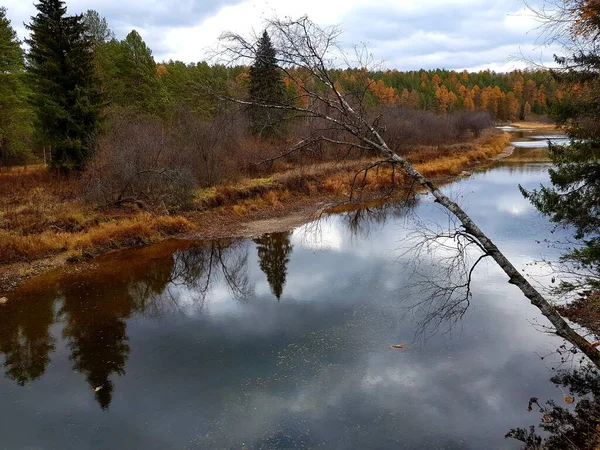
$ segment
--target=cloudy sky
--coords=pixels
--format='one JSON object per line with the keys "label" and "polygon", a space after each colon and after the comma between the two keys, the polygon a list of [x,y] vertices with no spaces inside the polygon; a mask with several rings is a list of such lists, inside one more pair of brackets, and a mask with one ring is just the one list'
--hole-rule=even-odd
{"label": "cloudy sky", "polygon": [[[488,68],[499,71],[526,66],[523,62],[515,60],[525,55],[538,61],[551,61],[556,48],[541,47],[535,22],[522,0],[347,0],[340,1],[305,0],[87,0],[67,0],[68,12],[73,14],[95,9],[106,18],[119,39],[135,28],[152,48],[157,61],[173,59],[188,62],[196,62],[204,59],[205,52],[216,45],[218,37],[224,31],[247,33],[260,29],[264,18],[307,15],[320,25],[337,24],[343,27],[343,46],[350,48],[356,44],[366,44],[377,59],[385,62],[386,67],[404,70],[426,68],[437,68],[478,70]],[[35,13],[34,0],[2,0],[2,4],[8,8],[8,15],[21,38],[25,37],[24,23]],[[538,5],[544,0],[530,0],[529,4]]]}

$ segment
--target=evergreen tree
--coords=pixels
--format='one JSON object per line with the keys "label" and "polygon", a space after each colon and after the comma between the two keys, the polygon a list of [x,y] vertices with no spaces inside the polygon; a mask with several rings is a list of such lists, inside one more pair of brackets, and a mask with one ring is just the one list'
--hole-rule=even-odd
{"label": "evergreen tree", "polygon": [[23,162],[29,157],[29,149],[27,138],[30,132],[30,114],[27,103],[27,92],[24,82],[24,66],[23,53],[15,32],[6,16],[6,8],[0,6],[0,166]]}
{"label": "evergreen tree", "polygon": [[550,216],[552,221],[575,227],[575,237],[581,245],[571,252],[563,256],[563,260],[574,266],[576,272],[590,274],[581,284],[561,283],[561,288],[566,291],[581,288],[600,289],[600,99],[598,95],[600,88],[600,55],[597,50],[600,39],[600,4],[596,2],[581,2],[570,0],[565,3],[573,24],[569,31],[581,41],[587,43],[587,51],[579,47],[571,57],[557,57],[557,63],[564,69],[554,71],[553,76],[570,92],[562,100],[555,103],[551,112],[554,119],[565,128],[572,142],[569,147],[550,145],[550,156],[555,166],[549,170],[551,185],[529,192],[522,191],[540,211]]}
{"label": "evergreen tree", "polygon": [[156,73],[157,67],[151,51],[137,31],[134,30],[129,33],[121,44],[121,50],[120,59],[117,64],[119,69],[121,78],[124,83],[124,96],[126,103],[139,109],[147,111],[156,109],[156,98],[159,85],[158,78]]}
{"label": "evergreen tree", "polygon": [[62,0],[41,0],[36,6],[38,13],[26,27],[31,33],[30,38],[26,41],[30,48],[27,58],[29,71],[33,90],[32,103],[37,113],[36,128],[43,142],[52,145],[52,167],[62,173],[83,169],[93,150],[94,141],[99,129],[102,108],[100,92],[93,61],[93,42],[87,34],[83,16],[67,16],[65,4]]}
{"label": "evergreen tree", "polygon": [[161,112],[164,97],[163,86],[157,73],[157,67],[151,51],[137,31],[133,30],[121,41],[114,39],[97,46],[96,55],[98,70],[107,101],[111,105],[132,110],[139,114],[155,114]]}
{"label": "evergreen tree", "polygon": [[[249,98],[251,102],[262,105],[281,105],[285,103],[285,85],[277,64],[276,51],[266,30],[258,41],[255,60],[250,69],[249,78]],[[278,109],[258,107],[251,107],[250,112],[250,131],[255,134],[267,137],[274,137],[283,135],[282,120],[284,116],[283,111]]]}

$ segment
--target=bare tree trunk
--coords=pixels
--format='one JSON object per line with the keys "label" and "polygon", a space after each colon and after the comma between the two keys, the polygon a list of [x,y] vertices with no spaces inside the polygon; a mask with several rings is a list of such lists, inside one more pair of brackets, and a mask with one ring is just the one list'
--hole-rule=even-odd
{"label": "bare tree trunk", "polygon": [[[281,70],[289,80],[297,83],[300,93],[297,99],[308,106],[294,106],[293,101],[287,104],[260,104],[238,99],[226,99],[242,105],[272,109],[286,110],[296,118],[301,117],[326,123],[316,126],[310,138],[301,139],[293,149],[286,152],[281,156],[303,149],[314,142],[324,142],[334,145],[358,148],[374,152],[383,157],[385,162],[401,167],[407,175],[430,192],[440,204],[459,220],[465,231],[478,245],[485,255],[491,256],[508,276],[510,283],[518,287],[530,301],[553,325],[558,335],[567,340],[587,356],[596,366],[600,367],[600,352],[582,336],[572,329],[548,300],[544,298],[512,264],[485,233],[481,230],[460,206],[440,191],[438,187],[414,168],[407,160],[390,149],[380,132],[379,117],[370,122],[364,112],[363,99],[368,90],[368,84],[351,93],[344,93],[339,89],[331,75],[336,57],[330,53],[345,55],[342,49],[337,46],[336,41],[341,32],[337,27],[321,28],[305,17],[295,20],[289,19],[283,20],[275,19],[268,21],[267,27],[276,46]],[[254,43],[234,33],[225,33],[221,39],[227,46],[219,54],[229,56],[230,61],[251,60],[257,56]],[[310,88],[303,78],[308,73],[316,83],[327,88],[328,94]],[[372,57],[363,50],[367,60],[348,65],[355,67],[366,67]],[[328,133],[333,130],[350,137],[346,139]]]}
{"label": "bare tree trunk", "polygon": [[436,201],[452,213],[462,224],[466,232],[475,237],[487,254],[493,258],[509,278],[509,283],[516,285],[530,301],[552,324],[556,330],[556,334],[569,341],[583,352],[596,366],[600,367],[600,352],[594,347],[582,336],[573,330],[558,312],[529,282],[514,266],[498,248],[493,242],[475,223],[461,207],[440,191],[438,187],[420,173],[409,163],[394,153],[392,159],[398,163],[406,172],[410,176],[435,196]]}

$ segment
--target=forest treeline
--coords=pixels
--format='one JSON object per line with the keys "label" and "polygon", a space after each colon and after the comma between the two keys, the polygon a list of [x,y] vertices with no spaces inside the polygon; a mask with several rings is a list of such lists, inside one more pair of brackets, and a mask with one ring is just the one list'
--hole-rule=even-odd
{"label": "forest treeline", "polygon": [[[82,15],[68,16],[64,2],[57,0],[41,0],[37,6],[39,14],[31,19],[27,53],[7,18],[6,9],[0,9],[0,47],[4,56],[0,60],[0,165],[12,165],[29,161],[33,153],[40,159],[57,149],[74,147],[66,153],[76,153],[81,160],[54,161],[65,170],[81,168],[101,137],[115,122],[114,117],[136,117],[153,120],[168,126],[188,113],[207,125],[231,113],[231,105],[223,101],[223,97],[247,98],[250,89],[251,67],[245,65],[229,66],[205,62],[187,63],[179,61],[157,62],[140,34],[133,29],[123,40],[116,39],[106,20],[97,12],[91,10]],[[545,114],[554,100],[565,96],[546,71],[515,71],[508,73],[496,73],[488,70],[475,73],[438,70],[401,72],[396,70],[372,72],[357,68],[331,71],[331,75],[342,93],[366,88],[363,103],[366,108],[408,109],[447,114],[463,111],[483,111],[500,121],[523,119],[528,113]],[[296,77],[283,77],[285,96],[300,105],[305,100]],[[59,46],[69,57],[61,60],[62,54],[50,55],[52,48]],[[234,126],[244,128],[247,124],[238,120]],[[76,65],[77,70],[69,72],[68,64]],[[320,86],[309,86],[310,90],[319,92]],[[64,32],[63,42],[57,39]],[[315,82],[307,77],[307,83]]]}

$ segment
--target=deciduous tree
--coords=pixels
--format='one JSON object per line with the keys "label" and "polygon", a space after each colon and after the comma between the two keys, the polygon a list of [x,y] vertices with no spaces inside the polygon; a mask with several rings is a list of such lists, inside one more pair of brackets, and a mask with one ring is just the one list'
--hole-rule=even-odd
{"label": "deciduous tree", "polygon": [[[461,247],[468,245],[479,250],[478,262],[487,257],[493,259],[507,275],[509,282],[519,288],[523,294],[551,323],[557,335],[561,336],[590,358],[593,363],[600,367],[600,352],[594,347],[566,321],[553,306],[506,257],[491,239],[485,234],[462,208],[430,180],[425,177],[406,159],[390,148],[381,133],[380,117],[370,118],[362,112],[361,97],[350,97],[337,90],[335,82],[332,78],[332,52],[338,53],[344,51],[335,43],[341,32],[336,27],[322,28],[312,22],[306,16],[296,20],[269,20],[269,29],[277,44],[279,65],[291,78],[295,77],[294,72],[285,68],[291,67],[309,74],[321,85],[328,89],[324,92],[308,89],[304,92],[310,99],[309,106],[303,107],[282,103],[263,104],[241,99],[229,99],[239,104],[274,109],[295,114],[312,120],[312,132],[298,141],[296,145],[284,154],[288,155],[295,151],[300,151],[317,142],[324,142],[343,148],[344,155],[349,147],[361,149],[381,157],[380,161],[362,170],[365,174],[371,168],[387,164],[397,168],[415,183],[420,185],[432,195],[437,203],[446,209],[461,224],[449,237]],[[256,48],[243,37],[233,32],[221,36],[227,52],[234,59],[256,57]],[[468,279],[463,286],[466,290],[466,299],[470,294]],[[454,295],[456,290],[449,289],[450,295]]]}

